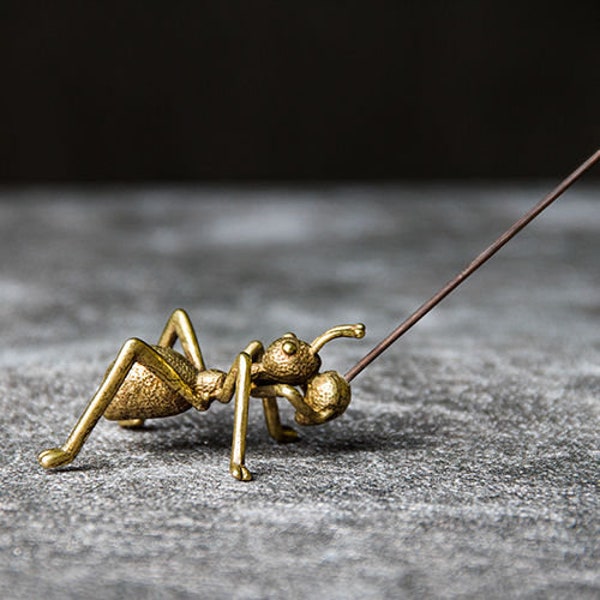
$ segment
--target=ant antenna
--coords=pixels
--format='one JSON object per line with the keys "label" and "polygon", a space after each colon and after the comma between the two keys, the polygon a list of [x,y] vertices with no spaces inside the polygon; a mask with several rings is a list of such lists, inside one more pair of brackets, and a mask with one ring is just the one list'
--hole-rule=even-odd
{"label": "ant antenna", "polygon": [[405,333],[488,260],[509,241],[561,195],[590,168],[600,160],[600,148],[566,178],[551,192],[515,223],[493,243],[473,260],[469,265],[420,307],[350,369],[344,376],[348,383],[353,379]]}

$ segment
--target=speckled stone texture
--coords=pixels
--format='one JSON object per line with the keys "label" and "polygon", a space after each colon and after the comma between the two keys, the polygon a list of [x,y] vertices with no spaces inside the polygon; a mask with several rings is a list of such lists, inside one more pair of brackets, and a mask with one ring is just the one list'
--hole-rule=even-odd
{"label": "speckled stone texture", "polygon": [[[308,598],[353,599],[448,597],[597,598],[600,594],[599,446],[600,362],[600,188],[580,183],[353,383],[353,400],[345,415],[323,426],[303,429],[298,444],[279,446],[268,439],[258,401],[251,406],[247,462],[256,480],[241,484],[227,475],[233,408],[231,404],[150,422],[144,431],[123,431],[114,423],[102,420],[72,467],[48,474],[35,463],[38,451],[62,442],[124,340],[133,335],[155,343],[172,308],[183,306],[190,312],[208,365],[226,369],[251,338],[269,342],[290,329],[309,341],[333,324],[362,321],[368,326],[365,340],[334,340],[322,353],[324,369],[344,371],[541,197],[554,182],[544,185],[297,188],[30,189],[1,191],[0,354],[1,451],[0,596],[7,599],[122,598],[212,598],[235,599]],[[291,423],[293,411],[283,408],[284,422]]]}

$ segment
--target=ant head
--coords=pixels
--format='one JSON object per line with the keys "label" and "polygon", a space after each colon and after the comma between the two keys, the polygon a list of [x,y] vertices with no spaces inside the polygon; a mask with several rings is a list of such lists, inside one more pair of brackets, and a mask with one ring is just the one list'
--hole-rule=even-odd
{"label": "ant head", "polygon": [[292,333],[286,333],[267,347],[262,360],[263,369],[266,376],[278,382],[296,385],[304,383],[309,378],[318,372],[321,362],[320,358],[317,353],[313,351],[310,344],[299,339]]}

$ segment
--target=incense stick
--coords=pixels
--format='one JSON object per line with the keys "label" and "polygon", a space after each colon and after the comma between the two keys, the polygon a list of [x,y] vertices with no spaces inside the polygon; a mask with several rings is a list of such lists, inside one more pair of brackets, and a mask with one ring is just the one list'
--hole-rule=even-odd
{"label": "incense stick", "polygon": [[352,380],[447,296],[488,260],[544,210],[549,206],[589,169],[600,160],[600,148],[568,176],[553,190],[472,261],[467,267],[451,280],[404,321],[350,369],[344,376],[348,383]]}

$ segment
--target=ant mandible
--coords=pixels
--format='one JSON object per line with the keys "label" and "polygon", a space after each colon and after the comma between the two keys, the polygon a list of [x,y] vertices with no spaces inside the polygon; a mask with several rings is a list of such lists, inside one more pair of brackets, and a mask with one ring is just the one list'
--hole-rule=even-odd
{"label": "ant mandible", "polygon": [[[39,464],[48,469],[63,466],[73,461],[101,416],[118,421],[122,427],[141,427],[146,419],[172,416],[193,408],[205,412],[215,400],[227,404],[235,395],[233,433],[229,473],[238,480],[249,481],[252,476],[245,463],[249,397],[262,398],[268,433],[277,442],[291,442],[299,437],[293,428],[281,424],[276,398],[286,398],[295,409],[295,421],[301,425],[317,425],[336,418],[346,410],[351,398],[350,386],[343,376],[334,371],[318,372],[322,362],[317,352],[328,342],[339,337],[363,338],[365,331],[364,324],[338,325],[321,334],[310,344],[297,338],[294,333],[286,333],[265,349],[260,341],[253,341],[239,354],[228,372],[206,368],[193,326],[185,310],[177,309],[171,314],[157,345],[150,345],[136,338],[129,339],[123,346],[114,362],[110,365],[102,382],[62,447],[49,449],[38,455]],[[179,338],[184,354],[172,348]]]}

